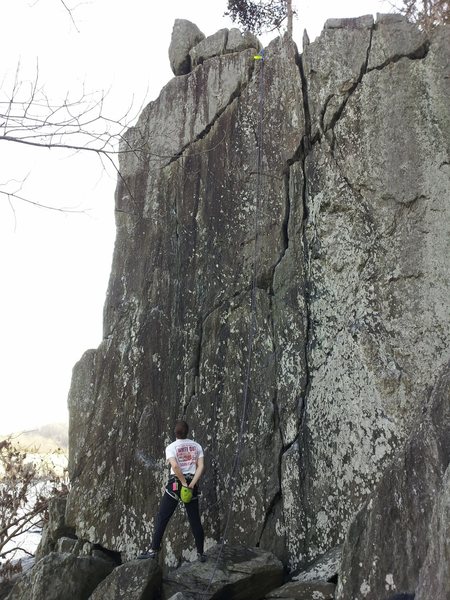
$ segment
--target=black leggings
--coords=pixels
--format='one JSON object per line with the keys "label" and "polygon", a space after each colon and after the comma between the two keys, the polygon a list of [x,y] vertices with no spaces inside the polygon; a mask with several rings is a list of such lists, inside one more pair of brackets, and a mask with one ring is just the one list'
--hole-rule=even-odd
{"label": "black leggings", "polygon": [[[165,530],[180,500],[174,498],[165,492],[162,498],[158,514],[156,518],[155,528],[151,546],[153,550],[159,550]],[[198,554],[203,554],[204,546],[204,533],[200,518],[198,497],[186,504],[184,504],[194,538]]]}

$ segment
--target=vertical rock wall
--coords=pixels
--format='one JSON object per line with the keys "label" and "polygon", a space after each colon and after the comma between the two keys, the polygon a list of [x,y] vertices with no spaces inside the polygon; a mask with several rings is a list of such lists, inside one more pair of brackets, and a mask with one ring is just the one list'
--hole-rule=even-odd
{"label": "vertical rock wall", "polygon": [[334,524],[346,522],[354,509],[365,498],[423,410],[423,399],[427,397],[448,357],[448,262],[449,244],[448,113],[442,101],[448,93],[447,62],[440,32],[429,44],[415,27],[403,21],[382,20],[375,28],[328,30],[305,50],[304,60],[311,118],[312,148],[305,161],[308,218],[306,224],[310,327],[308,363],[310,375],[303,445],[307,450],[305,504],[310,551],[322,553],[330,544],[330,534],[337,542],[342,535]]}
{"label": "vertical rock wall", "polygon": [[[204,478],[202,507],[208,543],[226,534],[228,540],[270,548],[292,568],[307,562],[342,539],[350,517],[371,491],[421,412],[421,402],[448,356],[449,329],[444,308],[449,294],[448,253],[448,148],[443,31],[430,40],[404,21],[392,18],[329,21],[322,35],[299,56],[293,43],[279,38],[266,49],[264,64],[253,59],[254,49],[207,58],[190,73],[174,78],[144,111],[136,127],[127,132],[116,197],[117,238],[105,310],[104,340],[97,350],[86,353],[75,368],[69,402],[72,488],[66,517],[79,536],[132,556],[147,543],[166,473],[163,457],[176,418],[185,417],[206,451],[207,471]],[[189,556],[190,534],[177,524],[178,516],[168,530],[165,548],[167,564]],[[247,365],[250,343],[253,349],[247,387]],[[256,324],[252,326],[252,294]]]}

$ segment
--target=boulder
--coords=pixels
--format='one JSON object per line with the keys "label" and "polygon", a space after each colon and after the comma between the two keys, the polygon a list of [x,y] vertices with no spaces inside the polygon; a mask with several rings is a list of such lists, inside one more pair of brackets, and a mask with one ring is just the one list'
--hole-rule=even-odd
{"label": "boulder", "polygon": [[219,56],[225,53],[225,49],[228,37],[228,29],[222,29],[203,40],[191,49],[190,54],[192,68],[193,68],[207,60],[216,56]]}
{"label": "boulder", "polygon": [[448,562],[449,543],[448,530],[449,492],[448,467],[450,459],[450,366],[449,364],[435,386],[429,402],[424,398],[424,415],[412,433],[405,448],[401,451],[382,477],[374,493],[352,522],[345,540],[337,592],[337,599],[362,598],[368,600],[376,600],[395,593],[414,593],[419,586],[421,599],[445,600],[449,591]]}
{"label": "boulder", "polygon": [[18,581],[23,577],[26,572],[32,568],[35,562],[35,557],[26,557],[21,559],[11,561],[11,566],[13,571],[17,570],[17,572],[10,572],[6,575],[0,575],[0,600],[5,600]]}
{"label": "boulder", "polygon": [[447,467],[443,480],[441,489],[437,494],[428,535],[428,546],[425,560],[420,571],[418,584],[416,590],[416,600],[448,600],[450,596],[450,467]]}
{"label": "boulder", "polygon": [[190,54],[192,68],[211,58],[227,53],[241,52],[250,49],[256,51],[260,48],[260,44],[256,36],[249,32],[242,32],[234,27],[230,30],[222,29],[202,41],[191,49]]}
{"label": "boulder", "polygon": [[331,18],[327,19],[324,25],[324,30],[331,29],[369,29],[373,26],[374,22],[372,15],[365,15],[360,17],[350,18]]}
{"label": "boulder", "polygon": [[376,25],[388,23],[389,24],[403,22],[408,22],[407,17],[399,13],[376,13]]}
{"label": "boulder", "polygon": [[335,584],[324,581],[317,580],[315,581],[295,581],[289,582],[266,595],[265,600],[334,600]]}
{"label": "boulder", "polygon": [[59,538],[55,546],[55,551],[60,554],[69,553],[74,555],[78,555],[77,549],[79,545],[79,540],[75,538],[68,537],[63,537]]}
{"label": "boulder", "polygon": [[253,49],[258,50],[262,47],[258,39],[255,35],[248,31],[241,32],[238,28],[233,28],[228,31],[228,36],[225,48],[225,52],[240,52],[244,50],[252,48]]}
{"label": "boulder", "polygon": [[156,560],[137,560],[122,565],[113,570],[111,574],[104,579],[97,587],[90,597],[90,600],[120,600],[125,598],[128,600],[159,600],[161,588],[162,573]]}
{"label": "boulder", "polygon": [[70,554],[59,554],[52,552],[42,559],[18,581],[8,596],[6,600],[87,600],[93,591],[102,580],[109,575],[114,567],[112,563],[91,557],[76,557]]}
{"label": "boulder", "polygon": [[262,600],[269,591],[281,585],[283,578],[283,568],[282,563],[269,553],[257,548],[218,545],[207,551],[207,561],[203,563],[197,562],[184,565],[165,576],[163,583],[164,595],[168,598],[180,591],[187,599],[220,600]]}
{"label": "boulder", "polygon": [[315,561],[308,567],[292,577],[291,581],[267,594],[267,600],[271,599],[294,600],[330,600],[334,599],[335,585],[339,568],[339,564],[341,556],[342,548],[337,546]]}
{"label": "boulder", "polygon": [[1,580],[0,583],[0,600],[5,600],[14,586],[18,577],[16,575],[13,579]]}
{"label": "boulder", "polygon": [[170,46],[169,47],[169,58],[172,71],[176,75],[184,75],[190,72],[191,68],[191,61],[189,53],[193,47],[205,38],[205,36],[194,23],[184,19],[176,19],[173,28]]}
{"label": "boulder", "polygon": [[50,500],[48,507],[48,520],[43,529],[41,539],[36,551],[36,562],[49,553],[54,551],[59,538],[67,536],[73,536],[74,532],[73,527],[66,525],[65,518],[65,513],[67,501],[67,497],[58,497]]}
{"label": "boulder", "polygon": [[339,566],[342,554],[342,546],[337,546],[329,551],[324,555],[316,560],[305,569],[298,574],[292,577],[292,581],[306,582],[318,580],[328,582],[337,580],[339,571]]}

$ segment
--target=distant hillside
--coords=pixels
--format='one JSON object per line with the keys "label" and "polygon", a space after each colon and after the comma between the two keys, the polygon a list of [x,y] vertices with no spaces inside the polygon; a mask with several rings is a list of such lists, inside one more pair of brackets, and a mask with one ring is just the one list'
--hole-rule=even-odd
{"label": "distant hillside", "polygon": [[13,441],[23,449],[35,451],[42,454],[54,452],[59,448],[65,451],[68,449],[68,423],[51,423],[35,429],[12,434]]}

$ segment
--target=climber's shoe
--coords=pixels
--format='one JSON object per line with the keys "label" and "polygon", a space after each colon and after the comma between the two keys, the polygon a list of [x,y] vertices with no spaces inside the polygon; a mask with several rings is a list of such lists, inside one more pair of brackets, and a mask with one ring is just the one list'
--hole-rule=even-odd
{"label": "climber's shoe", "polygon": [[206,554],[202,553],[197,553],[198,561],[203,563],[206,562],[207,558]]}

